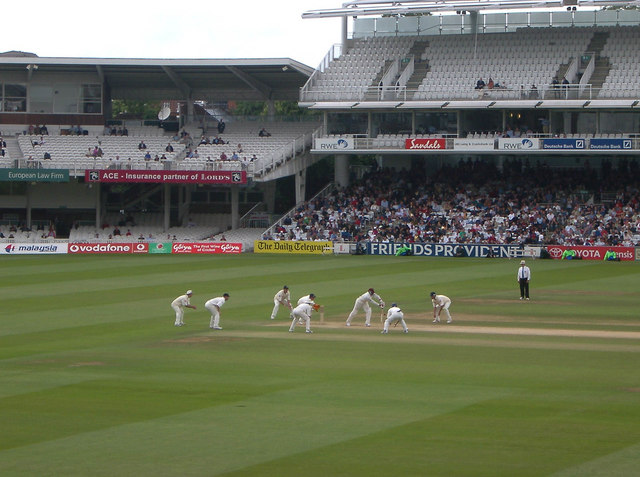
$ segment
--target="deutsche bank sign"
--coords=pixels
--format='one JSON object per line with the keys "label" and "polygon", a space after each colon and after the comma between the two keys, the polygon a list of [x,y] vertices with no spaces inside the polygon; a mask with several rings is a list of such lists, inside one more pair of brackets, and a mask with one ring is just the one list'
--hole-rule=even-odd
{"label": "deutsche bank sign", "polygon": [[315,149],[323,151],[332,151],[351,150],[355,149],[354,144],[354,140],[352,137],[344,136],[343,137],[329,138],[317,138],[315,141]]}

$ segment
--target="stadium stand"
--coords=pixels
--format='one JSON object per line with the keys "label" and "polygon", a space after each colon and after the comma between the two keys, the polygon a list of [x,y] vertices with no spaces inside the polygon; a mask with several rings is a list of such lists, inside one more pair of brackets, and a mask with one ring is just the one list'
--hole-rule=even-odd
{"label": "stadium stand", "polygon": [[[638,165],[637,161],[621,162],[615,170],[606,162],[600,172],[587,167],[571,170],[551,169],[541,162],[532,167],[515,160],[506,163],[500,171],[492,161],[462,161],[454,167],[443,167],[431,176],[419,168],[409,171],[377,170],[370,173],[348,187],[305,203],[264,233],[262,239],[285,240],[330,240],[340,242],[380,241],[386,242],[525,244],[596,245],[616,245],[635,246],[640,244],[640,184],[637,179]],[[614,192],[610,194],[601,193],[608,188]]]}
{"label": "stadium stand", "polygon": [[[514,32],[502,33],[487,33],[477,36],[465,34],[458,35],[385,37],[354,40],[353,47],[313,76],[303,90],[302,97],[308,101],[322,101],[398,99],[428,100],[433,99],[539,99],[555,96],[557,92],[551,88],[554,77],[562,81],[572,61],[594,53],[609,60],[611,71],[606,71],[602,91],[594,93],[603,97],[626,97],[637,96],[638,61],[635,56],[640,44],[640,27],[621,26],[592,28],[580,27],[520,28]],[[391,88],[385,88],[381,81],[384,74],[392,68],[395,61],[400,61],[400,66],[392,76],[393,96],[383,96]],[[495,85],[490,89],[475,90],[476,81],[482,77],[487,84],[490,77]],[[581,87],[574,73],[568,80],[573,91]],[[402,77],[403,69],[411,66],[411,74]],[[592,42],[598,35],[602,37],[603,45]]]}

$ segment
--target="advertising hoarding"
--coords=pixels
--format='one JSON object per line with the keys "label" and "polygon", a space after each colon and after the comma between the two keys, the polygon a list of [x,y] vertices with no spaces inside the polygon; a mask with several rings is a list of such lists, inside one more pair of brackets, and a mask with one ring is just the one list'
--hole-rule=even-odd
{"label": "advertising hoarding", "polygon": [[184,183],[207,184],[246,184],[247,180],[246,171],[187,171],[181,170],[169,171],[147,170],[85,170],[85,181],[90,182],[129,183]]}
{"label": "advertising hoarding", "polygon": [[316,254],[333,253],[333,243],[330,241],[286,241],[264,240],[256,240],[254,243],[254,253],[275,253],[298,254]]}
{"label": "advertising hoarding", "polygon": [[340,136],[342,137],[330,138],[317,138],[315,141],[315,149],[326,151],[330,151],[351,150],[355,149],[355,142],[354,138],[346,136]]}

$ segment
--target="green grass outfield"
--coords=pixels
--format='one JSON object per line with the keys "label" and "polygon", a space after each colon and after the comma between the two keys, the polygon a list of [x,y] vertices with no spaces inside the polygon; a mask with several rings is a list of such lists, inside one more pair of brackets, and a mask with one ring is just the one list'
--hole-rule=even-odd
{"label": "green grass outfield", "polygon": [[[12,256],[0,258],[0,474],[4,476],[530,476],[640,476],[640,265],[636,263],[532,261],[531,302],[520,302],[516,274],[519,261],[408,257],[244,255],[238,256]],[[273,295],[286,283],[295,299],[312,291],[325,307],[325,322],[313,319],[314,334],[288,333],[288,314],[282,309],[276,321],[269,320]],[[389,335],[381,335],[379,315],[375,309],[372,328],[365,328],[362,313],[348,329],[343,324],[357,296],[373,286],[388,304],[396,300],[405,312],[410,334],[393,327]],[[428,293],[433,290],[451,297],[454,324],[432,324]],[[170,301],[191,287],[197,311],[186,310],[184,327],[176,329]],[[226,292],[232,296],[222,309],[221,332],[211,332],[204,301]]]}

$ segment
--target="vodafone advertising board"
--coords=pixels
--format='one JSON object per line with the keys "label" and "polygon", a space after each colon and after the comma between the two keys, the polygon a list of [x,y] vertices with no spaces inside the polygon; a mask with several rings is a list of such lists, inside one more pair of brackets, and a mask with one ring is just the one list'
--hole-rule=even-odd
{"label": "vodafone advertising board", "polygon": [[242,244],[240,243],[217,242],[207,243],[180,243],[172,243],[172,253],[177,254],[239,254],[242,250]]}
{"label": "vodafone advertising board", "polygon": [[414,138],[410,139],[405,139],[405,149],[412,150],[442,150],[446,149],[446,139],[442,138]]}
{"label": "vodafone advertising board", "polygon": [[573,246],[551,245],[546,248],[553,259],[561,259],[562,255],[565,250],[575,250],[577,255],[582,259],[587,260],[603,260],[606,253],[609,249],[615,251],[618,257],[622,261],[635,261],[635,249],[632,247],[613,247],[591,246]]}
{"label": "vodafone advertising board", "polygon": [[148,243],[69,243],[68,248],[68,254],[118,254],[141,253],[148,253],[149,249]]}

